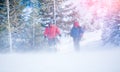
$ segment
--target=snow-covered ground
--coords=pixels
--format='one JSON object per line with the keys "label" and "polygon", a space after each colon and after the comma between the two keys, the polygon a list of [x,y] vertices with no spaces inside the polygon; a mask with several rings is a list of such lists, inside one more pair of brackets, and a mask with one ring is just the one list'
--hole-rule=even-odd
{"label": "snow-covered ground", "polygon": [[104,46],[102,46],[102,42],[100,41],[101,37],[100,36],[101,32],[100,31],[97,31],[93,32],[87,32],[84,34],[84,38],[82,40],[80,44],[81,46],[80,51],[76,52],[73,47],[72,43],[72,39],[69,37],[65,38],[61,38],[61,43],[58,48],[58,52],[39,52],[21,53],[12,53],[0,54],[0,72],[120,72],[120,49],[119,47],[117,48],[110,45]]}

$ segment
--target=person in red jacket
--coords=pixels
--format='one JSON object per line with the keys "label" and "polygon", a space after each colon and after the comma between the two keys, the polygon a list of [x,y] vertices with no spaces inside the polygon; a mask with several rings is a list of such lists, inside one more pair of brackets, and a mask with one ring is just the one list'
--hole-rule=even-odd
{"label": "person in red jacket", "polygon": [[58,27],[57,26],[53,24],[49,24],[47,28],[46,26],[44,33],[44,36],[48,38],[48,42],[49,46],[53,46],[56,45],[56,38],[59,34],[60,36],[60,31]]}

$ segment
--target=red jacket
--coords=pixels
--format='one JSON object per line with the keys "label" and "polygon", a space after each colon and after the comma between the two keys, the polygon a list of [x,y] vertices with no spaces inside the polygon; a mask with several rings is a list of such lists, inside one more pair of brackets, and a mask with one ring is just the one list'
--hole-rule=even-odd
{"label": "red jacket", "polygon": [[44,34],[46,36],[49,38],[54,38],[61,33],[60,32],[60,31],[58,27],[54,25],[49,26],[51,27],[46,27]]}

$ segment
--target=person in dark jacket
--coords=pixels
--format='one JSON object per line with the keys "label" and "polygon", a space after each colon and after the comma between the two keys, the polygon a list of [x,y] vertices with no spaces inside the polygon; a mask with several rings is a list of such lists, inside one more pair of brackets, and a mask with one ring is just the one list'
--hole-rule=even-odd
{"label": "person in dark jacket", "polygon": [[80,48],[80,47],[79,43],[83,35],[83,30],[81,26],[80,26],[78,22],[74,22],[74,24],[70,32],[70,36],[73,38],[74,48],[77,50],[81,49]]}

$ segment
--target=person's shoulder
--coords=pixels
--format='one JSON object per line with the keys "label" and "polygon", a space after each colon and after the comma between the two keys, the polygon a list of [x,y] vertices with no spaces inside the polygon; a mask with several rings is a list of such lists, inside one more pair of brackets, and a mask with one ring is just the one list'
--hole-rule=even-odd
{"label": "person's shoulder", "polygon": [[83,30],[83,27],[80,26],[79,29],[82,30]]}
{"label": "person's shoulder", "polygon": [[81,29],[83,27],[80,26],[77,28]]}
{"label": "person's shoulder", "polygon": [[70,29],[76,29],[74,26]]}
{"label": "person's shoulder", "polygon": [[48,27],[47,25],[46,29],[50,28]]}

